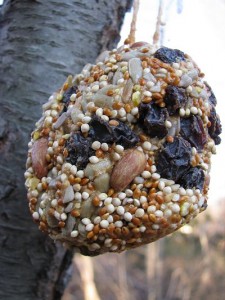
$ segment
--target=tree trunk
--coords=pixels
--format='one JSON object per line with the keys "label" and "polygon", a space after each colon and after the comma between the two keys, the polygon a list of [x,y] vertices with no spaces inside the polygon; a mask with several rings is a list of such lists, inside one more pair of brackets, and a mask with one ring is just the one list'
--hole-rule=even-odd
{"label": "tree trunk", "polygon": [[1,272],[0,281],[0,298],[6,300],[60,299],[68,278],[66,272],[71,260],[72,255],[60,245],[55,244],[33,224],[26,201],[26,192],[24,186],[24,176],[27,146],[34,124],[41,115],[41,104],[47,101],[48,97],[63,84],[67,75],[78,73],[86,62],[94,62],[97,55],[105,48],[115,47],[119,39],[119,32],[125,12],[132,6],[132,0],[112,0],[108,1],[88,0],[75,1],[45,0],[22,1],[21,0],[6,1],[4,6],[0,9],[0,58],[1,62],[0,75],[0,195],[0,268]]}

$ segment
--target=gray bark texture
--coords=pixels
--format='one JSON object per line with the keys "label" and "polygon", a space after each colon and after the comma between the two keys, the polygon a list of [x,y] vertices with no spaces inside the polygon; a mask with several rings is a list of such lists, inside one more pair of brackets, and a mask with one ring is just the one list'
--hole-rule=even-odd
{"label": "gray bark texture", "polygon": [[27,146],[34,123],[41,117],[41,104],[47,101],[49,96],[62,85],[68,75],[78,73],[87,62],[93,62],[102,49],[115,47],[119,39],[119,32],[126,11],[131,8],[132,0],[83,0],[79,1],[71,0],[64,1],[56,0],[11,0],[7,0],[4,6],[0,8],[0,273],[0,299],[13,300],[60,299],[68,279],[68,270],[71,262],[72,254],[59,245],[55,244],[45,234],[41,233],[33,222],[28,209],[24,184],[24,176]]}

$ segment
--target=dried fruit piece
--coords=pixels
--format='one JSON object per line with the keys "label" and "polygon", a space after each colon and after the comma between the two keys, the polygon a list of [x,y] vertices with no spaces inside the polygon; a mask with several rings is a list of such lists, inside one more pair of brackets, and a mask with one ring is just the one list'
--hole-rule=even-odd
{"label": "dried fruit piece", "polygon": [[110,180],[110,184],[112,188],[116,191],[120,191],[126,188],[127,185],[139,174],[144,170],[146,163],[146,158],[143,152],[139,151],[135,149],[130,151],[126,153],[123,157],[115,166],[112,172]]}
{"label": "dried fruit piece", "polygon": [[63,95],[62,101],[64,104],[64,105],[63,109],[61,113],[66,112],[70,102],[70,99],[71,95],[77,92],[77,86],[72,86],[72,87],[66,90]]}
{"label": "dried fruit piece", "polygon": [[137,135],[124,123],[116,119],[116,123],[119,124],[115,126],[114,127],[113,122],[107,122],[95,115],[90,123],[91,128],[89,132],[89,136],[93,139],[91,140],[96,140],[102,143],[105,142],[111,144],[115,142],[115,143],[119,143],[121,145],[126,149],[134,146],[138,143],[139,139]]}
{"label": "dried fruit piece", "polygon": [[41,138],[37,140],[36,140],[33,145],[31,155],[34,172],[37,177],[37,178],[41,179],[42,177],[46,176],[48,172],[46,158],[45,159],[47,152],[48,144],[48,140],[45,138]]}
{"label": "dried fruit piece", "polygon": [[111,126],[113,133],[114,139],[115,137],[115,142],[121,145],[126,149],[133,147],[139,142],[139,139],[137,135],[131,130],[129,126],[128,126],[124,123],[120,121],[117,122],[120,123],[116,126]]}
{"label": "dried fruit piece", "polygon": [[92,150],[91,145],[91,139],[89,138],[84,138],[80,132],[75,132],[70,138],[67,142],[66,145],[67,151],[68,149],[68,154],[67,161],[77,166],[78,169],[84,169],[88,163],[89,161],[89,157],[93,155],[94,155],[94,150]]}
{"label": "dried fruit piece", "polygon": [[184,60],[185,60],[185,57],[183,52],[179,50],[175,49],[171,49],[166,47],[161,47],[163,48],[160,48],[155,52],[154,57],[166,63],[170,63],[177,62]]}
{"label": "dried fruit piece", "polygon": [[222,127],[219,116],[217,114],[214,107],[212,107],[210,113],[209,120],[211,124],[211,125],[208,129],[209,134],[214,141],[216,145],[220,144],[221,142],[221,138],[219,136],[222,132]]}
{"label": "dried fruit piece", "polygon": [[166,106],[170,115],[172,115],[177,112],[177,110],[181,107],[182,107],[188,102],[188,98],[185,92],[185,89],[176,86],[168,85],[166,89],[166,93],[164,99],[165,104],[166,102]]}
{"label": "dried fruit piece", "polygon": [[180,121],[181,128],[180,131],[181,136],[190,142],[190,144],[198,150],[201,151],[204,147],[205,143],[206,145],[207,139],[206,134],[204,129],[202,120],[200,116],[197,116],[193,115],[188,118],[182,118]]}
{"label": "dried fruit piece", "polygon": [[209,91],[210,95],[208,99],[208,100],[212,105],[216,106],[217,104],[217,100],[214,93],[213,93],[212,89],[207,82],[204,82],[207,88],[208,88],[208,93]]}
{"label": "dried fruit piece", "polygon": [[202,190],[203,188],[205,177],[204,173],[202,169],[198,167],[195,167],[191,168],[186,172],[182,176],[178,182],[180,184],[185,188],[193,188],[195,187],[197,189]]}
{"label": "dried fruit piece", "polygon": [[168,113],[166,108],[161,108],[155,104],[145,104],[141,103],[139,107],[139,123],[143,128],[146,134],[153,138],[154,137],[162,138],[166,136],[168,132],[168,131],[165,125],[166,118],[168,117]]}
{"label": "dried fruit piece", "polygon": [[94,116],[93,116],[91,121],[89,124],[91,127],[89,131],[89,136],[93,141],[96,140],[102,143],[109,143],[109,144],[114,142],[113,134],[112,129],[109,124],[109,123],[105,121],[101,118],[96,115]]}
{"label": "dried fruit piece", "polygon": [[173,142],[172,143],[166,142],[163,144],[163,150],[159,153],[156,165],[157,169],[157,171],[161,176],[162,177],[176,181],[189,169],[191,157],[191,146],[188,141],[185,140],[181,137],[175,137]]}

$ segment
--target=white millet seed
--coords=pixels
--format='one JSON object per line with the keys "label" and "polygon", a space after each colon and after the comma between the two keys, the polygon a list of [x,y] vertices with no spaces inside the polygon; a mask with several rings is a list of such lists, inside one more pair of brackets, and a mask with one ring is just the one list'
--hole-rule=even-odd
{"label": "white millet seed", "polygon": [[34,212],[32,215],[32,216],[35,220],[39,220],[39,213],[38,212]]}
{"label": "white millet seed", "polygon": [[109,148],[107,143],[102,143],[101,145],[101,149],[104,151],[108,151]]}
{"label": "white millet seed", "polygon": [[82,197],[85,201],[86,200],[89,198],[89,193],[85,192],[82,193]]}
{"label": "white millet seed", "polygon": [[139,218],[143,217],[145,212],[144,213],[144,209],[140,208],[138,208],[135,212],[135,216]]}
{"label": "white millet seed", "polygon": [[99,158],[96,156],[91,156],[89,159],[90,163],[95,164],[99,162]]}
{"label": "white millet seed", "polygon": [[127,212],[125,212],[124,217],[124,219],[128,222],[130,222],[132,219],[133,218],[131,213]]}
{"label": "white millet seed", "polygon": [[93,150],[97,150],[100,149],[101,145],[102,144],[98,141],[94,141],[91,146]]}
{"label": "white millet seed", "polygon": [[123,206],[118,206],[116,210],[117,214],[119,215],[123,215],[125,212],[125,210]]}
{"label": "white millet seed", "polygon": [[109,226],[109,222],[107,220],[103,220],[100,222],[100,226],[103,228],[107,228]]}
{"label": "white millet seed", "polygon": [[91,224],[87,224],[85,229],[87,229],[85,230],[89,232],[93,230],[94,226],[94,224],[90,223]]}
{"label": "white millet seed", "polygon": [[142,145],[143,149],[147,151],[149,151],[151,148],[151,143],[147,141],[145,141]]}
{"label": "white millet seed", "polygon": [[72,231],[70,235],[72,236],[70,237],[77,237],[79,233],[77,230],[73,230],[75,231]]}
{"label": "white millet seed", "polygon": [[88,124],[84,123],[86,124],[82,124],[81,127],[81,132],[84,133],[88,132],[90,128]]}

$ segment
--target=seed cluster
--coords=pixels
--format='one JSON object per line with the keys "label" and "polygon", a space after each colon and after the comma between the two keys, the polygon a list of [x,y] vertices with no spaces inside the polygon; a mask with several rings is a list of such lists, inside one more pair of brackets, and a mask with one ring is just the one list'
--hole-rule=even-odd
{"label": "seed cluster", "polygon": [[82,72],[74,77],[70,76],[59,91],[53,94],[43,106],[43,116],[36,124],[29,145],[25,176],[30,210],[34,220],[39,224],[40,230],[46,232],[55,240],[60,240],[69,246],[79,248],[82,254],[96,255],[106,252],[118,252],[154,241],[174,231],[189,222],[207,207],[207,196],[211,155],[216,153],[215,144],[220,143],[221,124],[215,111],[216,99],[209,85],[202,79],[204,75],[190,57],[182,52],[164,47],[157,50],[147,43],[140,42],[129,46],[124,46],[101,54],[95,65],[88,64],[83,68]]}

